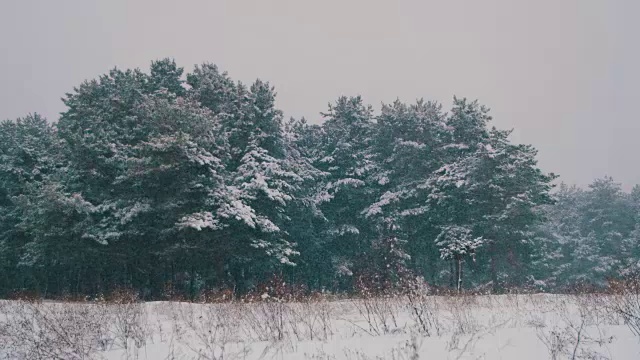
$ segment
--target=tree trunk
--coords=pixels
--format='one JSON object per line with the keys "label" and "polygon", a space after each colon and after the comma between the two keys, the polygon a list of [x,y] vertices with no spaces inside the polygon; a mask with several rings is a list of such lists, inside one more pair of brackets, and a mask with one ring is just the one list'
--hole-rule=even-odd
{"label": "tree trunk", "polygon": [[497,267],[495,255],[496,247],[492,243],[489,249],[490,257],[490,272],[493,290],[494,294],[498,292],[498,282]]}
{"label": "tree trunk", "polygon": [[460,255],[456,255],[457,269],[456,273],[457,273],[457,291],[459,294],[461,290],[462,280],[462,258]]}
{"label": "tree trunk", "polygon": [[450,280],[450,286],[451,288],[455,287],[457,276],[455,264],[455,259],[452,258],[450,264],[450,275],[451,273]]}

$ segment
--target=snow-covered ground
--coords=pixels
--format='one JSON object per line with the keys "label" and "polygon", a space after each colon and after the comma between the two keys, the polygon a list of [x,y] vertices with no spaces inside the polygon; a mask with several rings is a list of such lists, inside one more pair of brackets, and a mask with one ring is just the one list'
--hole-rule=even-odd
{"label": "snow-covered ground", "polygon": [[274,301],[251,303],[201,304],[166,302],[107,304],[51,303],[36,304],[11,301],[0,302],[0,358],[51,359],[231,359],[488,359],[640,359],[640,340],[613,308],[618,300],[612,296],[501,295],[448,297],[430,296],[375,298],[371,299],[285,303]]}

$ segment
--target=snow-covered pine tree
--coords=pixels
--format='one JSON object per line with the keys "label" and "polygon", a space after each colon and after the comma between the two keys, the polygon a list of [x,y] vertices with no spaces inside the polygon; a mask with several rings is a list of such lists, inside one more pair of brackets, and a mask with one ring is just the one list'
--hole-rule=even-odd
{"label": "snow-covered pine tree", "polygon": [[42,187],[56,170],[63,165],[60,150],[60,146],[54,128],[44,118],[37,114],[33,114],[13,121],[0,121],[0,295],[6,295],[11,288],[34,287],[38,285],[33,279],[38,276],[28,268],[20,267],[26,255],[34,240],[34,229],[26,225],[33,219],[27,219],[23,211],[21,197]]}
{"label": "snow-covered pine tree", "polygon": [[[141,267],[132,266],[133,261],[147,263],[146,259],[134,258],[134,254],[148,256],[148,252],[143,252],[151,239],[139,235],[129,239],[124,232],[118,231],[119,213],[129,207],[131,190],[117,184],[117,180],[127,173],[126,160],[140,142],[148,140],[148,128],[141,124],[137,111],[145,99],[149,81],[148,75],[139,70],[124,70],[114,69],[97,79],[83,82],[63,99],[67,108],[56,125],[64,143],[69,165],[67,176],[61,176],[59,189],[63,195],[76,194],[93,209],[85,215],[91,218],[90,222],[83,221],[78,223],[88,225],[82,230],[76,230],[82,241],[77,242],[78,247],[92,248],[99,244],[100,250],[92,251],[86,260],[92,265],[88,272],[93,272],[92,276],[101,273],[125,278],[128,285],[143,280],[133,278],[141,273],[132,269]],[[87,281],[102,284],[116,280],[106,279],[95,280],[86,275]]]}
{"label": "snow-covered pine tree", "polygon": [[377,229],[387,229],[387,224],[393,224],[394,236],[400,239],[408,258],[407,265],[414,271],[425,276],[437,261],[438,255],[432,240],[437,234],[425,217],[425,201],[417,187],[441,165],[442,157],[439,153],[441,147],[442,135],[446,129],[440,104],[419,100],[414,104],[409,105],[397,101],[390,105],[383,105],[381,113],[376,122],[374,141],[374,156],[375,166],[370,175],[368,186],[375,195],[375,201],[367,207],[363,213],[369,220],[377,224]]}
{"label": "snow-covered pine tree", "polygon": [[630,193],[624,193],[620,185],[609,177],[597,179],[586,189],[561,184],[554,195],[557,200],[553,206],[545,206],[544,211],[546,221],[539,226],[539,236],[535,244],[535,256],[533,266],[536,270],[535,275],[541,285],[551,288],[563,288],[581,286],[605,286],[608,279],[635,274],[638,268],[638,240],[637,195],[634,190]]}
{"label": "snow-covered pine tree", "polygon": [[182,78],[184,69],[176,65],[175,60],[167,58],[161,60],[153,61],[151,63],[148,85],[150,92],[166,89],[169,92],[179,96],[184,96],[186,91],[183,85],[184,82]]}
{"label": "snow-covered pine tree", "polygon": [[371,250],[372,233],[371,224],[361,212],[372,202],[372,195],[367,186],[366,181],[374,167],[373,156],[371,151],[373,124],[372,108],[365,105],[360,97],[340,97],[335,103],[329,105],[329,111],[322,115],[326,118],[323,124],[319,148],[322,155],[316,159],[315,166],[328,174],[326,183],[318,194],[317,201],[319,209],[327,220],[325,233],[327,250],[332,254],[331,260],[334,264],[334,269],[338,275],[352,275],[356,267],[365,270],[366,254]]}
{"label": "snow-covered pine tree", "polygon": [[225,133],[228,140],[230,155],[226,163],[226,168],[230,175],[228,183],[231,196],[229,203],[234,205],[219,213],[229,226],[227,230],[236,240],[236,257],[230,269],[240,287],[246,278],[265,276],[265,270],[279,264],[294,265],[293,257],[298,253],[288,231],[290,225],[289,206],[296,201],[304,179],[296,173],[296,158],[288,154],[286,140],[283,132],[282,113],[275,108],[275,91],[268,83],[258,80],[248,90],[241,84],[234,84],[225,73],[221,74],[215,66],[204,65],[188,76],[188,81],[192,87],[190,96],[196,99],[216,113],[221,122],[221,131]]}
{"label": "snow-covered pine tree", "polygon": [[218,267],[212,267],[218,270],[211,274],[212,263],[224,263],[234,244],[222,236],[223,220],[217,213],[228,205],[230,191],[226,186],[227,174],[223,163],[227,153],[226,140],[215,117],[210,110],[202,107],[197,102],[179,97],[167,92],[159,92],[148,96],[138,110],[138,119],[148,130],[148,138],[134,146],[124,159],[122,166],[127,170],[115,181],[114,186],[129,189],[129,194],[121,201],[123,205],[117,215],[118,232],[123,231],[133,232],[131,236],[142,236],[155,239],[148,249],[184,271],[188,271],[192,276],[208,277],[202,281],[219,282],[225,274]]}
{"label": "snow-covered pine tree", "polygon": [[475,260],[476,250],[483,245],[483,241],[481,237],[474,237],[469,226],[462,226],[454,225],[443,228],[441,232],[436,239],[436,245],[440,247],[440,254],[442,259],[452,260],[454,267],[454,277],[456,289],[459,293],[462,287],[463,273],[462,263],[468,258]]}
{"label": "snow-covered pine tree", "polygon": [[618,275],[626,267],[628,251],[624,240],[632,236],[635,226],[635,215],[629,197],[622,192],[621,185],[609,177],[594,180],[585,194],[582,205],[579,209],[581,216],[579,220],[580,237],[574,238],[571,278],[574,282],[588,282],[593,284],[604,285],[607,279]]}
{"label": "snow-covered pine tree", "polygon": [[[522,273],[513,270],[522,268],[528,264],[534,227],[540,220],[535,208],[551,201],[549,194],[554,176],[543,174],[537,167],[535,158],[536,152],[531,146],[511,144],[508,139],[509,132],[486,128],[491,119],[486,108],[475,102],[454,98],[453,108],[447,120],[449,135],[448,144],[443,145],[445,163],[430,177],[416,188],[426,192],[426,206],[430,211],[430,224],[443,228],[473,224],[473,237],[482,237],[486,242],[485,251],[478,253],[480,266],[489,266],[485,273],[479,266],[474,273],[480,276],[477,280],[491,280],[496,288],[502,283],[523,281],[512,277]],[[488,274],[488,279],[481,275]]]}
{"label": "snow-covered pine tree", "polygon": [[[224,254],[224,247],[212,233],[184,233],[191,228],[219,230],[220,222],[215,213],[230,197],[226,184],[227,178],[223,157],[227,156],[227,142],[215,114],[195,100],[181,97],[164,86],[157,88],[152,84],[179,85],[179,70],[172,61],[155,62],[152,78],[138,70],[114,70],[97,80],[86,82],[65,100],[68,108],[57,125],[70,157],[70,173],[75,176],[66,178],[64,187],[71,193],[82,193],[83,200],[94,207],[90,214],[92,225],[87,227],[81,235],[88,247],[93,243],[103,245],[103,256],[92,261],[97,271],[123,277],[130,284],[145,285],[156,292],[179,271],[187,272],[192,279],[200,268],[210,268],[203,265],[212,252]],[[157,271],[158,264],[163,264],[166,271]],[[108,283],[112,279],[101,279]]]}
{"label": "snow-covered pine tree", "polygon": [[634,228],[629,235],[627,235],[623,241],[622,248],[622,252],[624,257],[623,266],[621,273],[622,276],[636,276],[640,275],[640,185],[635,185],[626,198],[629,203],[630,211],[634,220]]}
{"label": "snow-covered pine tree", "polygon": [[531,260],[531,267],[532,271],[530,275],[534,286],[545,289],[552,289],[567,285],[567,280],[570,276],[571,253],[575,248],[576,239],[581,238],[580,225],[580,210],[584,196],[583,190],[575,186],[571,186],[561,183],[553,194],[554,204],[541,206],[539,210],[544,220],[538,227],[534,241],[535,247]]}
{"label": "snow-covered pine tree", "polygon": [[225,124],[225,128],[231,128],[233,122],[240,118],[237,113],[243,101],[247,101],[239,96],[236,83],[232,80],[226,72],[220,72],[217,66],[209,63],[205,63],[195,67],[192,73],[187,74],[187,83],[190,87],[186,95],[199,102],[205,107],[211,110],[218,118],[221,123]]}
{"label": "snow-covered pine tree", "polygon": [[300,254],[295,262],[299,265],[289,269],[291,278],[306,284],[315,289],[326,288],[332,285],[334,278],[334,269],[330,260],[332,255],[326,245],[326,239],[322,231],[326,224],[324,216],[318,207],[317,197],[323,190],[328,174],[318,169],[313,165],[318,159],[323,157],[320,147],[322,135],[322,129],[320,125],[309,124],[305,119],[291,119],[285,125],[285,135],[287,147],[287,158],[292,170],[301,177],[303,181],[294,201],[289,206],[290,225],[288,231],[292,239],[295,239]]}

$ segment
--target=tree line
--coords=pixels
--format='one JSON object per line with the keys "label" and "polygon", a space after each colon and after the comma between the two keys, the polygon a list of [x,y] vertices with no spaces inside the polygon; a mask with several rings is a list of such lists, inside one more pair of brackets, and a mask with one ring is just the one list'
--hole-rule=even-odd
{"label": "tree line", "polygon": [[151,62],[150,71],[114,69],[96,79],[84,82],[63,97],[66,109],[55,124],[36,114],[0,123],[0,297],[19,291],[34,291],[45,296],[104,293],[125,287],[140,291],[146,298],[160,298],[170,291],[194,298],[206,290],[226,288],[243,294],[274,277],[310,290],[352,291],[361,286],[388,288],[403,286],[405,280],[421,278],[430,284],[455,288],[530,286],[553,290],[580,282],[602,284],[607,278],[631,273],[637,267],[640,188],[626,194],[611,178],[599,179],[586,190],[562,185],[554,192],[554,176],[538,169],[535,147],[510,142],[509,132],[491,127],[489,109],[474,101],[456,97],[448,111],[435,101],[385,103],[377,113],[358,96],[343,96],[330,103],[321,124],[309,124],[304,118],[285,120],[275,105],[275,89],[260,79],[249,85],[238,82],[212,64],[197,65],[188,75],[171,58]]}

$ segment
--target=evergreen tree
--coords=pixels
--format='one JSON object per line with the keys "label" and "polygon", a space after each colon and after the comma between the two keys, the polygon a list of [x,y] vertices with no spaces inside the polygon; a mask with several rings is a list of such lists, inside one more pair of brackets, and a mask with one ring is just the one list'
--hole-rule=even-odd
{"label": "evergreen tree", "polygon": [[23,269],[19,269],[27,249],[32,242],[31,229],[25,226],[25,219],[23,215],[20,198],[34,189],[42,186],[57,169],[63,165],[60,156],[60,147],[56,135],[55,130],[44,118],[37,114],[33,114],[15,121],[4,121],[0,123],[0,274],[0,294],[4,294],[12,288],[34,287],[33,274],[27,272]]}
{"label": "evergreen tree", "polygon": [[433,240],[437,234],[436,230],[429,222],[426,216],[426,195],[417,187],[442,165],[443,157],[441,153],[446,127],[440,104],[420,100],[411,106],[397,101],[390,105],[383,105],[381,115],[377,118],[374,151],[375,167],[369,180],[370,185],[375,195],[375,201],[363,212],[369,220],[377,224],[377,229],[388,229],[390,224],[394,230],[394,236],[402,240],[413,270],[422,275],[428,275],[433,280],[433,273],[436,268],[438,252],[434,247]]}
{"label": "evergreen tree", "polygon": [[173,59],[166,58],[161,60],[151,62],[149,81],[148,85],[151,92],[163,89],[178,96],[184,96],[186,92],[183,83],[182,76],[184,69],[180,67],[178,67]]}
{"label": "evergreen tree", "polygon": [[458,292],[460,291],[462,286],[463,272],[462,264],[466,257],[471,257],[475,263],[475,254],[477,249],[482,246],[483,241],[482,238],[473,238],[472,231],[469,227],[461,226],[450,226],[443,229],[436,239],[436,243],[440,248],[440,252],[441,258],[453,260],[455,268],[454,273],[455,285]]}
{"label": "evergreen tree", "polygon": [[[496,288],[505,283],[520,283],[524,280],[519,278],[517,269],[522,269],[528,264],[535,227],[541,220],[536,211],[536,207],[552,202],[549,192],[554,175],[545,175],[537,168],[535,158],[536,152],[531,146],[510,144],[508,140],[509,132],[486,128],[490,118],[487,109],[474,102],[469,102],[464,99],[454,99],[454,106],[447,120],[449,143],[442,147],[445,161],[425,182],[416,187],[426,192],[426,207],[429,211],[429,222],[436,228],[448,228],[452,226],[470,226],[474,238],[483,238],[486,244],[485,251],[479,253],[480,266],[488,266],[487,273],[480,267],[473,269],[477,280],[486,280],[486,274]],[[418,215],[424,207],[413,210]],[[450,271],[450,279],[455,278]]]}
{"label": "evergreen tree", "polygon": [[322,126],[322,136],[320,142],[321,155],[315,161],[315,167],[327,173],[326,182],[317,197],[318,206],[326,220],[324,233],[327,248],[330,253],[335,272],[339,275],[353,275],[354,270],[365,270],[366,256],[370,249],[372,240],[370,224],[361,213],[371,202],[371,193],[367,187],[366,180],[374,166],[371,149],[373,125],[372,108],[365,105],[360,97],[340,97],[335,104],[329,106],[329,112],[323,115],[326,119]]}

